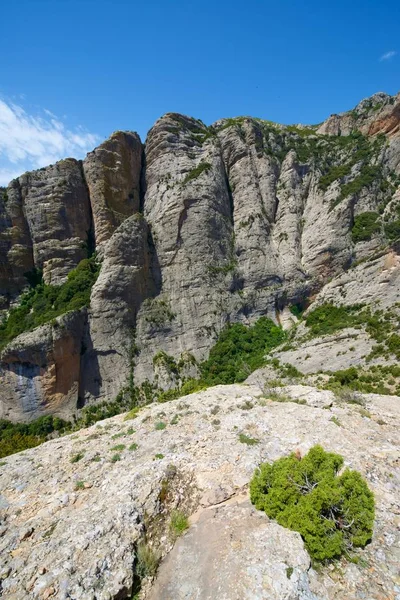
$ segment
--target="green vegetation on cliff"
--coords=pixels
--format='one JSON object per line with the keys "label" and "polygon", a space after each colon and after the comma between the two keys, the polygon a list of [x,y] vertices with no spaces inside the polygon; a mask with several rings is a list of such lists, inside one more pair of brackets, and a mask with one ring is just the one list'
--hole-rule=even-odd
{"label": "green vegetation on cliff", "polygon": [[265,511],[268,516],[283,526],[300,533],[310,555],[314,560],[323,561],[334,559],[358,547],[363,547],[371,540],[374,520],[374,497],[366,482],[358,472],[346,468],[342,475],[337,475],[343,464],[343,458],[337,454],[325,452],[321,446],[314,446],[304,458],[294,453],[271,464],[263,463],[256,471],[250,485],[250,499],[257,509]]}
{"label": "green vegetation on cliff", "polygon": [[38,445],[46,441],[49,435],[55,431],[64,431],[70,424],[60,418],[49,415],[40,418],[28,424],[18,423],[14,423],[4,420],[0,420],[0,459],[9,455]]}
{"label": "green vegetation on cliff", "polygon": [[314,337],[322,335],[329,335],[346,328],[351,327],[358,329],[364,328],[371,338],[378,343],[367,358],[367,361],[375,356],[384,355],[387,359],[391,354],[400,360],[400,337],[398,334],[398,327],[399,319],[398,310],[399,306],[397,305],[393,308],[384,310],[380,309],[372,311],[370,307],[366,307],[362,305],[357,305],[337,306],[331,303],[327,303],[319,306],[307,315],[305,322],[310,332],[310,336]]}
{"label": "green vegetation on cliff", "polygon": [[[253,371],[266,363],[266,355],[285,340],[286,336],[285,332],[266,317],[260,317],[253,326],[247,327],[241,323],[229,324],[222,330],[215,344],[210,350],[209,358],[198,365],[200,373],[199,379],[188,379],[179,387],[158,394],[158,401],[164,401],[171,400],[187,394],[193,393],[214,385],[238,383],[244,381]],[[170,356],[168,363],[163,355],[164,364],[171,364],[171,372],[179,377],[179,367]],[[159,353],[153,360],[158,361],[163,353]]]}
{"label": "green vegetation on cliff", "polygon": [[211,350],[208,359],[202,363],[201,368],[202,380],[209,385],[234,383],[244,381],[250,373],[265,363],[265,355],[285,340],[285,332],[266,317],[261,317],[253,326],[247,327],[240,323],[229,325],[220,333],[218,340]]}
{"label": "green vegetation on cliff", "polygon": [[305,321],[307,326],[310,330],[312,336],[328,335],[334,333],[339,330],[349,327],[354,327],[364,320],[359,318],[359,313],[362,307],[361,305],[343,306],[338,306],[328,303],[319,306],[309,313]]}
{"label": "green vegetation on cliff", "polygon": [[11,309],[7,317],[0,325],[0,349],[20,334],[42,325],[71,310],[76,310],[89,305],[91,289],[98,276],[99,266],[94,256],[80,262],[68,275],[67,281],[63,284],[58,286],[44,284],[42,280],[26,293],[22,295],[19,306]]}
{"label": "green vegetation on cliff", "polygon": [[352,238],[353,242],[365,241],[370,240],[372,236],[380,231],[380,225],[378,221],[380,215],[376,212],[368,211],[355,216],[354,223],[352,230]]}
{"label": "green vegetation on cliff", "polygon": [[183,180],[182,183],[183,186],[187,184],[189,182],[193,180],[198,178],[203,172],[208,172],[212,167],[211,163],[205,162],[201,162],[187,174]]}
{"label": "green vegetation on cliff", "polygon": [[[78,419],[74,423],[54,419],[48,431],[43,428],[43,417],[28,425],[16,424],[6,421],[0,422],[0,452],[0,456],[5,456],[37,445],[45,441],[52,432],[56,430],[67,432],[90,426],[99,421],[130,410],[135,414],[139,407],[155,400],[165,402],[206,388],[213,385],[234,383],[243,381],[252,371],[265,363],[265,355],[285,339],[285,332],[266,317],[262,317],[252,326],[248,327],[239,323],[226,325],[210,353],[209,359],[198,365],[200,372],[200,379],[183,379],[183,383],[179,387],[163,392],[146,380],[139,387],[132,384],[121,390],[113,401],[94,404],[83,408]],[[181,371],[186,365],[196,363],[195,358],[188,354],[185,360],[178,361],[161,351],[152,358],[155,365],[161,363],[177,378],[181,378]],[[75,271],[80,271],[82,262]],[[51,416],[44,419],[53,419]],[[47,425],[51,422],[46,420]]]}

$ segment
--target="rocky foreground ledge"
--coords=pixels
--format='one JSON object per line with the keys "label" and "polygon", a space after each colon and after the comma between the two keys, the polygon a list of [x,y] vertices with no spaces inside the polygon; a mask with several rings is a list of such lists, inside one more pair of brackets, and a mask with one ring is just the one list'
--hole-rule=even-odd
{"label": "rocky foreground ledge", "polygon": [[[164,558],[154,581],[144,580],[140,597],[155,600],[208,600],[265,599],[288,600],[359,599],[400,600],[400,459],[399,428],[400,397],[365,395],[365,407],[337,403],[331,392],[293,386],[284,391],[294,399],[305,398],[307,403],[269,401],[257,385],[218,386],[165,404],[149,405],[132,420],[121,414],[91,427],[4,459],[0,469],[0,509],[1,597],[8,600],[36,599],[111,600],[131,599],[137,543],[145,534],[149,544],[160,549]],[[373,542],[357,554],[357,562],[341,561],[317,571],[312,567],[299,535],[281,527],[250,506],[246,488],[256,466],[262,461],[272,461],[297,449],[303,454],[316,444],[343,455],[346,464],[364,474],[376,497],[376,518]],[[177,508],[190,516],[190,528],[174,543],[169,530],[170,512]]]}

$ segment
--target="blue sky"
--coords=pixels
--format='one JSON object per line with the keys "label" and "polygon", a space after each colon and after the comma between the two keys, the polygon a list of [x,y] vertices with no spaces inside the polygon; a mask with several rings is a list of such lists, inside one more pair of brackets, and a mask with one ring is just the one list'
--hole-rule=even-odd
{"label": "blue sky", "polygon": [[137,130],[143,139],[154,121],[165,112],[174,111],[192,115],[209,124],[221,117],[250,115],[285,123],[318,123],[332,113],[350,109],[362,99],[378,91],[394,94],[400,90],[400,2],[393,0],[339,0],[335,2],[246,0],[163,1],[81,0],[16,0],[3,2],[1,10],[2,31],[0,41],[0,184],[28,169],[40,167],[68,155],[79,157],[118,128]]}

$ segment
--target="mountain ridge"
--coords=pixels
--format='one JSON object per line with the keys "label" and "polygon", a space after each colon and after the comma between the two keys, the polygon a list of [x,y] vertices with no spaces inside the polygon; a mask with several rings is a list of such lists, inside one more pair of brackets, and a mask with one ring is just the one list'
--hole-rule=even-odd
{"label": "mountain ridge", "polygon": [[[340,277],[351,266],[381,251],[389,255],[400,232],[400,141],[398,133],[400,97],[377,94],[360,102],[353,111],[331,116],[317,130],[296,126],[281,126],[255,118],[223,119],[208,127],[194,118],[167,112],[149,131],[145,146],[134,132],[116,132],[80,162],[71,158],[14,180],[2,194],[0,233],[0,292],[4,314],[17,303],[35,273],[42,272],[44,285],[59,289],[73,269],[95,249],[101,266],[99,276],[91,291],[90,307],[78,307],[75,316],[57,316],[39,328],[12,339],[1,353],[1,417],[13,420],[30,420],[47,413],[69,418],[85,405],[112,400],[132,381],[168,391],[190,374],[196,376],[196,363],[204,359],[226,323],[239,322],[250,324],[264,314],[276,322],[294,323],[287,315],[290,306],[308,304],[331,278]],[[155,358],[160,351],[185,365],[179,377]],[[374,134],[365,136],[356,126]],[[391,300],[397,303],[397,286]]]}

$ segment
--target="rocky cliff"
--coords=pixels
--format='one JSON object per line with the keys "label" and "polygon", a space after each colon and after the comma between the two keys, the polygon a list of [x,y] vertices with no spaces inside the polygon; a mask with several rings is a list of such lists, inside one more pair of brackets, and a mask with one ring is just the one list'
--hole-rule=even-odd
{"label": "rocky cliff", "polygon": [[[192,118],[169,112],[155,123],[143,146],[137,134],[117,131],[82,162],[69,159],[14,180],[0,195],[0,295],[3,314],[19,304],[21,296],[41,275],[46,286],[61,286],[75,267],[95,250],[102,268],[91,293],[90,305],[64,317],[58,314],[47,324],[8,340],[1,354],[0,417],[28,421],[46,413],[69,416],[86,404],[114,399],[127,385],[147,383],[165,389],[176,384],[178,376],[155,359],[162,352],[180,362],[182,372],[196,373],[196,361],[204,359],[225,323],[240,321],[248,325],[264,314],[286,327],[293,321],[288,312],[288,306],[306,306],[328,286],[339,289],[350,268],[361,263],[364,274],[378,253],[390,262],[390,306],[398,302],[398,259],[394,242],[400,235],[400,97],[377,94],[348,113],[332,116],[320,126],[285,126],[249,117],[222,120],[209,127]],[[367,304],[384,298],[386,288],[369,278],[371,293],[364,295]]]}

